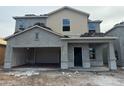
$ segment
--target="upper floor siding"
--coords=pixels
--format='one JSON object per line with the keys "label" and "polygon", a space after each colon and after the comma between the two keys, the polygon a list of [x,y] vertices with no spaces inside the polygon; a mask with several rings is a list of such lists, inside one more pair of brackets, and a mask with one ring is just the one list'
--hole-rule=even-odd
{"label": "upper floor siding", "polygon": [[44,23],[42,24],[46,25],[46,17],[41,18],[43,17],[32,17],[30,18],[26,17],[28,18],[22,17],[24,18],[14,18],[16,19],[15,32],[27,29],[28,28],[35,25],[37,23]]}
{"label": "upper floor siding", "polygon": [[[80,35],[84,33],[88,32],[88,17],[86,15],[82,15],[78,13],[71,11],[70,11],[66,9],[63,10],[49,16],[47,20],[47,26],[51,28],[55,31],[65,35]],[[68,19],[70,22],[70,31],[63,31],[63,21],[64,19]]]}
{"label": "upper floor siding", "polygon": [[[89,20],[87,15],[83,14],[73,11],[72,11],[68,9],[64,9],[60,11],[47,16],[36,16],[30,17],[32,16],[25,17],[27,16],[22,17],[18,17],[14,18],[16,21],[15,32],[23,30],[36,24],[37,23],[42,23],[46,26],[50,28],[54,31],[55,31],[64,35],[77,36],[78,36],[85,33],[91,32],[95,32],[100,33],[100,25],[101,21],[93,21]],[[69,29],[69,31],[63,31],[63,25],[65,25],[66,27],[69,26],[69,28],[65,28],[66,30]],[[63,24],[63,20],[67,20],[68,21]]]}

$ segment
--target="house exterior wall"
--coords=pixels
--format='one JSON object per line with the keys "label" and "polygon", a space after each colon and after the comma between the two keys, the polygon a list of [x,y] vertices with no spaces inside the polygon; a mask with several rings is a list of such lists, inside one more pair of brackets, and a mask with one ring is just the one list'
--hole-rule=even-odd
{"label": "house exterior wall", "polygon": [[[85,15],[74,12],[67,9],[68,10],[64,9],[63,10],[49,16],[47,20],[47,26],[51,28],[55,31],[61,33],[65,35],[73,35],[71,36],[75,35],[73,36],[77,35],[80,35],[86,32],[88,32],[88,17]],[[63,32],[62,28],[63,26],[63,19],[70,19],[70,31],[67,31]]]}
{"label": "house exterior wall", "polygon": [[0,45],[0,65],[3,65],[4,63],[5,50],[6,46],[4,45]]}
{"label": "house exterior wall", "polygon": [[26,49],[22,48],[13,48],[12,62],[11,66],[14,67],[14,66],[18,66],[26,64],[26,61],[27,55],[26,55],[27,53]]}
{"label": "house exterior wall", "polygon": [[119,66],[124,66],[124,47],[123,49],[124,45],[124,36],[123,38],[124,34],[124,31],[123,33],[124,27],[118,27],[114,29],[111,29],[113,30],[107,33],[106,32],[106,36],[114,36],[118,37],[118,39],[114,41],[113,42],[115,50],[116,52],[117,50],[118,56],[119,60],[118,58],[117,63]]}
{"label": "house exterior wall", "polygon": [[[16,66],[25,64],[26,60],[26,59],[27,55],[26,57],[27,52],[26,49],[22,49],[24,48],[42,48],[46,47],[48,48],[57,47],[61,47],[62,43],[61,39],[60,41],[60,36],[56,35],[53,34],[47,31],[43,31],[43,29],[37,28],[33,28],[35,29],[31,29],[31,30],[26,32],[19,35],[14,38],[9,39],[7,42],[8,43],[7,45],[6,52],[5,61],[4,68],[11,68],[12,66]],[[39,38],[37,41],[35,38],[35,33],[39,33]],[[44,55],[42,54],[40,53],[40,55]],[[56,54],[57,56],[59,55],[57,54]],[[20,47],[21,49],[19,49]]]}
{"label": "house exterior wall", "polygon": [[96,33],[100,33],[100,23],[94,23],[96,26]]}
{"label": "house exterior wall", "polygon": [[44,18],[20,18],[16,19],[15,32],[19,30],[20,25],[22,25],[25,29],[32,26],[36,23],[44,23],[46,26],[46,17],[42,17]]}
{"label": "house exterior wall", "polygon": [[[96,49],[96,59],[90,60],[89,57],[89,44],[84,43],[80,44],[82,43],[75,44],[77,43],[72,43],[70,44],[69,42],[68,47],[68,54],[69,62],[68,60],[69,67],[74,67],[74,47],[81,47],[82,49],[82,62],[83,60],[82,64],[85,65],[84,63],[88,60],[90,62],[90,66],[92,67],[103,66],[103,58],[102,53],[103,51],[102,52],[102,48],[103,50],[102,45],[98,44],[93,47]],[[85,52],[86,50],[87,52],[88,53]]]}
{"label": "house exterior wall", "polygon": [[[61,41],[59,36],[52,34],[51,33],[47,31],[43,31],[43,30],[39,28],[35,28],[31,30],[21,34],[21,35],[16,36],[16,37],[9,40],[10,43],[12,47],[60,47],[61,45]],[[39,39],[37,40],[36,41],[35,34],[38,33],[39,35]]]}

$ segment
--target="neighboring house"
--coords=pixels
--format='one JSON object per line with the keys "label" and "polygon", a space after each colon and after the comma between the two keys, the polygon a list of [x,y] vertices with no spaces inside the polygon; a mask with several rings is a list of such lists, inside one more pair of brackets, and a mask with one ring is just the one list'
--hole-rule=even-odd
{"label": "neighboring house", "polygon": [[117,24],[113,27],[113,28],[106,32],[106,36],[114,36],[118,37],[118,39],[114,41],[115,55],[116,55],[117,63],[118,66],[124,67],[124,22],[122,22]]}
{"label": "neighboring house", "polygon": [[4,41],[1,37],[0,40],[0,66],[4,64],[4,60],[5,52],[6,45],[6,41]]}
{"label": "neighboring house", "polygon": [[13,17],[16,21],[15,33],[12,35],[6,38],[7,42],[7,46],[6,51],[4,68],[7,69],[11,69],[12,67],[19,66],[26,64],[31,64],[35,65],[37,64],[42,66],[43,64],[44,66],[51,65],[55,65],[62,69],[76,68],[80,67],[81,68],[85,68],[89,69],[92,67],[99,67],[104,66],[103,57],[103,50],[106,46],[107,47],[108,55],[108,59],[107,60],[109,69],[111,70],[115,70],[117,69],[115,56],[114,49],[112,42],[117,39],[116,37],[104,36],[104,34],[100,32],[100,23],[103,21],[97,20],[93,21],[89,19],[90,14],[68,7],[63,7],[47,14],[36,16],[38,15],[27,15],[19,17],[20,16]]}

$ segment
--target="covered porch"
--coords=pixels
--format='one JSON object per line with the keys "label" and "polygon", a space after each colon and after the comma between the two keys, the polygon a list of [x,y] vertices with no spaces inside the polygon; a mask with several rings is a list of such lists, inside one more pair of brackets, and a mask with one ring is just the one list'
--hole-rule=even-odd
{"label": "covered porch", "polygon": [[[83,37],[81,38],[63,38],[61,39],[65,42],[62,48],[64,50],[60,51],[62,52],[61,59],[61,68],[65,69],[72,68],[78,68],[89,69],[93,67],[102,67],[106,66],[107,67],[111,70],[116,70],[117,68],[116,62],[115,53],[112,41],[116,39],[117,38],[111,37],[112,38],[108,37]],[[103,51],[107,50],[106,51],[106,52]]]}

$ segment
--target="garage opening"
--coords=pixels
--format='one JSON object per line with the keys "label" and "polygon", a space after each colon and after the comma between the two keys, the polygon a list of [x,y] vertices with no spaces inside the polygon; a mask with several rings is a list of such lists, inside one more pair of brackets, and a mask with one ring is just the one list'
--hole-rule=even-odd
{"label": "garage opening", "polygon": [[48,48],[44,47],[45,48],[15,48],[14,50],[14,54],[13,58],[14,56],[14,61],[13,66],[16,67],[14,66],[19,67],[17,66],[26,67],[42,67],[47,68],[45,67],[52,68],[60,68],[60,64],[61,60],[60,62],[61,57],[60,59],[61,52],[61,48],[57,47],[52,48]]}

